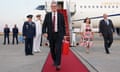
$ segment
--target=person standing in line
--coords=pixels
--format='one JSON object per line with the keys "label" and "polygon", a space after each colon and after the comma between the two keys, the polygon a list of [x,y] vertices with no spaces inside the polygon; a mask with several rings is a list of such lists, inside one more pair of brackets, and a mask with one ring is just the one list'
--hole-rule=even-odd
{"label": "person standing in line", "polygon": [[33,52],[33,39],[36,35],[36,26],[34,22],[32,20],[33,15],[28,15],[27,17],[28,21],[25,21],[23,25],[23,31],[22,29],[23,36],[25,40],[25,54],[26,56],[31,55],[33,55],[32,50]]}
{"label": "person standing in line", "polygon": [[42,30],[43,36],[47,38],[49,41],[50,46],[50,50],[53,62],[53,64],[56,68],[56,70],[60,70],[61,66],[61,55],[62,45],[62,41],[65,37],[66,39],[65,24],[64,17],[61,13],[57,12],[57,2],[52,2],[51,5],[52,12],[46,14],[43,25]]}
{"label": "person standing in line", "polygon": [[14,44],[14,40],[16,37],[16,44],[18,44],[18,32],[19,32],[16,24],[15,23],[13,30],[12,28],[13,36],[12,44]]}
{"label": "person standing in line", "polygon": [[108,15],[107,14],[103,14],[103,17],[104,19],[100,21],[99,26],[99,30],[100,36],[103,36],[104,40],[104,45],[106,53],[106,54],[110,54],[108,47],[109,48],[110,48],[113,42],[113,33],[115,30],[114,31],[114,26],[112,20],[108,19]]}
{"label": "person standing in line", "polygon": [[89,18],[86,18],[84,21],[84,22],[81,27],[81,38],[80,45],[86,47],[86,53],[89,53],[89,47],[90,49],[93,45],[93,35],[92,26],[91,22]]}
{"label": "person standing in line", "polygon": [[9,38],[10,29],[7,24],[5,24],[4,33],[4,43],[3,43],[5,46],[6,42],[6,38],[8,41],[8,45],[10,43]]}
{"label": "person standing in line", "polygon": [[33,51],[36,52],[40,52],[41,51],[40,48],[41,37],[42,31],[42,24],[41,15],[36,15],[37,20],[35,21],[36,27],[36,37],[34,38],[33,47]]}

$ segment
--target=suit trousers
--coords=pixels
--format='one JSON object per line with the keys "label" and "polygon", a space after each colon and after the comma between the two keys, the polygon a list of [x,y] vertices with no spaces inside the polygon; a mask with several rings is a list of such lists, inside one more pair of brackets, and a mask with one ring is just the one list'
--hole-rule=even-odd
{"label": "suit trousers", "polygon": [[14,45],[14,40],[16,37],[16,44],[18,44],[18,34],[13,34],[13,38],[12,42]]}
{"label": "suit trousers", "polygon": [[113,33],[109,34],[105,33],[107,34],[103,34],[104,41],[104,45],[106,53],[109,53],[109,49],[107,48],[110,48],[111,44],[112,46],[113,40],[113,34],[111,34]]}
{"label": "suit trousers", "polygon": [[32,54],[33,46],[33,38],[26,38],[25,41],[25,54],[27,55],[31,55]]}
{"label": "suit trousers", "polygon": [[10,41],[9,40],[9,34],[4,34],[4,44],[6,44],[6,38],[8,42],[8,45]]}
{"label": "suit trousers", "polygon": [[50,50],[53,61],[56,66],[61,64],[61,56],[62,44],[62,40],[63,39],[59,38],[59,36],[57,32],[52,34],[52,37],[49,41],[50,45]]}

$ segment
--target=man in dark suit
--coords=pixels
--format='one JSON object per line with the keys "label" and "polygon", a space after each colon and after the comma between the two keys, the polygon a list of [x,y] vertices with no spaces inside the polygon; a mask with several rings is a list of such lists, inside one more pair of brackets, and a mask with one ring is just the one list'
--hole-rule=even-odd
{"label": "man in dark suit", "polygon": [[47,37],[48,41],[49,39],[50,49],[51,54],[54,64],[55,67],[56,65],[56,70],[60,70],[61,58],[61,51],[62,47],[61,49],[62,43],[63,38],[67,37],[64,35],[66,34],[65,31],[65,25],[64,27],[65,23],[64,18],[62,14],[57,12],[57,3],[56,2],[52,2],[51,4],[51,8],[52,12],[46,14],[45,19],[43,24],[42,33],[43,31],[43,36]]}
{"label": "man in dark suit", "polygon": [[6,23],[4,30],[4,43],[3,43],[5,46],[6,42],[6,37],[8,41],[8,45],[10,41],[9,40],[9,36],[10,30],[7,24]]}
{"label": "man in dark suit", "polygon": [[32,51],[33,49],[33,38],[35,37],[36,33],[36,28],[35,24],[32,20],[33,15],[29,15],[27,16],[28,20],[29,21],[25,21],[23,26],[23,30],[22,33],[23,31],[23,36],[25,40],[25,52],[26,56],[31,55],[33,55]]}
{"label": "man in dark suit", "polygon": [[103,15],[104,19],[100,21],[99,28],[100,35],[102,35],[104,39],[104,45],[106,53],[109,54],[110,53],[108,48],[110,48],[110,47],[113,42],[113,37],[114,27],[112,22],[109,18],[108,20],[108,16],[109,15],[105,14]]}
{"label": "man in dark suit", "polygon": [[16,37],[16,44],[18,44],[18,29],[15,23],[13,30],[12,28],[13,35],[13,39],[12,43],[14,44],[14,40]]}

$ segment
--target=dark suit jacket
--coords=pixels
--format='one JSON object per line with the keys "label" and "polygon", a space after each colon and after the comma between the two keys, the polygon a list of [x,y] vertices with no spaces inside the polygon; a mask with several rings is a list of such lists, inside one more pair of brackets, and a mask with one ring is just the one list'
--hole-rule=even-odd
{"label": "dark suit jacket", "polygon": [[[52,37],[52,32],[53,34],[52,29],[52,13],[50,12],[51,13],[47,13],[45,17],[44,23],[43,24],[42,33],[47,33],[48,35],[48,39],[49,41]],[[57,17],[58,21],[57,19],[58,29],[57,27],[58,30],[59,38],[63,39],[63,35],[64,37],[66,33],[65,30],[65,23],[64,18],[62,14],[57,12]]]}
{"label": "dark suit jacket", "polygon": [[5,35],[9,35],[10,31],[10,29],[8,28],[4,28],[4,33]]}
{"label": "dark suit jacket", "polygon": [[14,28],[12,29],[13,35],[17,35],[18,33],[18,28]]}
{"label": "dark suit jacket", "polygon": [[99,32],[103,34],[112,34],[114,31],[114,27],[112,21],[109,19],[108,18],[109,24],[108,26],[104,20],[102,20],[100,21],[99,28]]}
{"label": "dark suit jacket", "polygon": [[31,38],[35,37],[36,33],[36,27],[34,22],[33,21],[30,25],[28,21],[27,21],[25,22],[24,23],[23,28],[22,33],[23,31],[23,36],[26,36],[27,38]]}

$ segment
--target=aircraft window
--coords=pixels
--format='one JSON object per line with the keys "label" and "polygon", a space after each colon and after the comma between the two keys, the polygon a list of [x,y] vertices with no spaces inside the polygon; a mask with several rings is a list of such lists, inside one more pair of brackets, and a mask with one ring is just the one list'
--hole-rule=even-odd
{"label": "aircraft window", "polygon": [[87,6],[84,6],[85,9]]}
{"label": "aircraft window", "polygon": [[99,6],[96,6],[96,8],[99,8]]}
{"label": "aircraft window", "polygon": [[115,7],[118,8],[118,6]]}
{"label": "aircraft window", "polygon": [[114,8],[114,6],[111,7]]}
{"label": "aircraft window", "polygon": [[84,7],[82,6],[81,4],[80,8]]}
{"label": "aircraft window", "polygon": [[40,5],[35,9],[40,10],[45,10],[45,5]]}
{"label": "aircraft window", "polygon": [[107,7],[110,8],[110,6]]}
{"label": "aircraft window", "polygon": [[103,8],[101,5],[100,8]]}
{"label": "aircraft window", "polygon": [[92,6],[92,8],[95,8],[95,6]]}
{"label": "aircraft window", "polygon": [[105,5],[104,8],[107,8]]}
{"label": "aircraft window", "polygon": [[91,8],[90,4],[88,7],[89,8]]}

